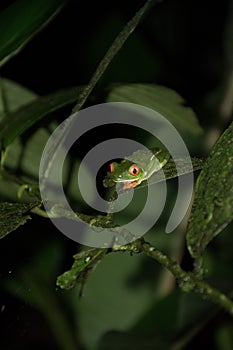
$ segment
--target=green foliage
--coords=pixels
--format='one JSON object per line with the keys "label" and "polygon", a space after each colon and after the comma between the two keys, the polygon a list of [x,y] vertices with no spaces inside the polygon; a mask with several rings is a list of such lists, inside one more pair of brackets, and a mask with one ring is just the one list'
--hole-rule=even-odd
{"label": "green foliage", "polygon": [[58,109],[70,104],[76,100],[78,94],[81,90],[81,88],[70,88],[55,92],[46,96],[36,98],[33,102],[11,113],[7,113],[7,114],[0,124],[0,144],[2,149],[4,149],[13,142],[15,138],[19,136],[33,125],[43,118],[47,116]]}
{"label": "green foliage", "polygon": [[2,97],[0,100],[0,120],[1,122],[3,118],[6,113],[11,112],[23,106],[24,105],[26,105],[36,99],[37,95],[32,91],[14,81],[5,78],[1,78],[0,83]]}
{"label": "green foliage", "polygon": [[39,204],[35,202],[33,203],[11,203],[3,202],[1,203],[0,204],[0,238],[3,238],[5,236],[9,233],[15,230],[21,225],[23,225],[31,218],[30,215],[27,215],[31,209],[37,205]]}
{"label": "green foliage", "polygon": [[233,146],[232,142],[233,138],[233,122],[219,139],[213,147],[209,156],[205,163],[202,171],[198,179],[195,192],[195,199],[192,212],[190,218],[189,227],[187,233],[187,242],[189,250],[192,256],[197,259],[200,259],[206,247],[212,239],[224,229],[233,218],[233,194],[232,190],[233,186]]}
{"label": "green foliage", "polygon": [[62,6],[67,0],[53,0],[51,1],[41,0],[34,2],[27,0],[19,0],[16,1],[4,11],[1,12],[0,17],[0,65],[2,65],[21,49],[42,27]]}
{"label": "green foliage", "polygon": [[[3,297],[1,312],[3,317],[6,309],[12,319],[17,320],[18,310],[14,303],[19,302],[42,315],[48,337],[41,340],[41,348],[52,347],[53,340],[56,348],[63,350],[84,348],[88,350],[121,349],[139,349],[182,350],[195,348],[207,338],[206,349],[227,350],[232,348],[232,318],[233,310],[232,293],[232,228],[230,224],[233,218],[233,146],[232,101],[232,81],[227,79],[232,66],[232,22],[230,16],[224,22],[226,28],[224,45],[228,67],[222,69],[222,60],[219,65],[224,80],[218,81],[216,89],[203,91],[205,84],[200,78],[202,66],[208,68],[212,53],[208,56],[207,65],[195,66],[195,74],[198,78],[198,86],[194,86],[192,93],[186,88],[192,85],[191,76],[188,71],[186,85],[181,77],[180,84],[176,85],[181,69],[179,46],[184,38],[173,30],[174,21],[169,17],[176,16],[177,28],[183,28],[179,21],[182,17],[181,5],[164,2],[152,8],[156,1],[148,0],[122,28],[115,28],[114,23],[126,22],[124,18],[107,18],[112,25],[107,35],[113,42],[92,76],[84,79],[74,75],[74,87],[67,87],[67,82],[41,97],[20,80],[22,84],[4,77],[14,64],[13,56],[20,57],[24,46],[50,22],[68,1],[62,0],[38,1],[18,0],[0,13],[0,65],[3,73],[0,82],[0,144],[1,152],[0,185],[0,240],[0,255],[2,268],[0,293]],[[187,229],[185,222],[171,235],[164,235],[164,227],[176,196],[175,190],[177,173],[174,160],[170,158],[163,169],[169,188],[166,206],[160,220],[143,239],[136,240],[125,246],[114,245],[112,249],[98,248],[84,250],[57,233],[41,207],[38,182],[38,171],[42,152],[47,140],[60,121],[86,105],[104,102],[120,102],[139,103],[161,113],[176,127],[191,151],[193,170],[186,158],[175,159],[184,175],[196,170],[195,197]],[[71,219],[82,219],[98,232],[107,226],[123,235],[118,223],[138,213],[138,209],[143,201],[147,183],[143,182],[137,188],[132,203],[121,216],[94,212],[83,206],[81,193],[76,189],[77,173],[86,145],[82,144],[69,156],[64,165],[64,185],[68,199],[75,204],[75,214]],[[79,48],[78,56],[71,52],[64,52],[70,61],[72,55],[80,58],[76,65],[82,70],[81,55],[85,46],[103,47],[104,42],[80,40],[75,26],[73,34],[65,31],[64,38],[59,37],[59,50],[63,50],[64,41],[78,42]],[[13,325],[10,329],[11,337],[1,336],[0,347],[15,350],[14,335],[21,334]],[[71,218],[59,203],[53,203],[51,211],[57,219],[64,217]],[[105,198],[113,199],[113,184],[106,176],[103,190]],[[179,56],[177,61],[170,56],[166,59],[155,52],[155,48],[163,51],[163,45]],[[115,57],[126,44],[127,62],[132,62],[133,71],[124,72],[124,55]],[[139,57],[146,59],[139,64],[140,74],[136,72],[138,43],[146,50]],[[218,140],[211,149],[206,146],[210,144],[212,133],[218,128]],[[151,183],[161,181],[160,172],[154,174]],[[25,349],[34,347],[29,339],[27,345],[15,345]],[[144,71],[155,72],[154,76],[142,78]],[[106,23],[98,30],[104,35],[106,31]],[[190,258],[194,258],[194,269],[189,265]],[[138,29],[146,14],[148,20]],[[103,180],[96,179],[102,191]],[[122,77],[115,82],[111,74]],[[47,55],[47,50],[43,44],[42,55]],[[148,137],[146,144],[153,146],[153,142]],[[198,45],[198,57],[204,58]],[[166,27],[159,19],[166,18]],[[95,22],[87,29],[94,30]],[[186,243],[189,251],[182,251]],[[9,315],[5,321],[8,330]],[[91,60],[98,63],[94,54]],[[85,35],[86,23],[81,35]],[[94,67],[88,67],[87,72],[92,71]],[[144,40],[145,33],[151,37]],[[166,33],[175,36],[169,39]],[[188,59],[182,54],[182,61]],[[132,237],[134,233],[124,232]],[[103,85],[99,84],[104,75]],[[208,47],[212,40],[208,37]],[[35,347],[39,340],[35,337]],[[4,65],[9,61],[12,66]],[[151,49],[147,49],[151,40]],[[62,72],[60,66],[57,75]],[[75,104],[72,111],[69,106]],[[13,230],[16,234],[8,235]]]}
{"label": "green foliage", "polygon": [[113,87],[107,97],[107,102],[127,102],[139,104],[147,107],[160,113],[176,127],[182,135],[185,131],[189,134],[198,135],[202,134],[202,130],[194,112],[191,108],[185,105],[185,100],[177,93],[173,90],[166,87],[153,84],[132,84],[128,85],[125,85]]}
{"label": "green foliage", "polygon": [[89,249],[91,250],[84,251],[74,256],[75,261],[70,270],[66,272],[62,275],[57,278],[57,284],[60,288],[65,289],[69,289],[75,287],[76,283],[81,285],[82,288],[85,283],[88,274],[96,267],[97,263],[101,261],[106,253],[107,253],[107,249]]}

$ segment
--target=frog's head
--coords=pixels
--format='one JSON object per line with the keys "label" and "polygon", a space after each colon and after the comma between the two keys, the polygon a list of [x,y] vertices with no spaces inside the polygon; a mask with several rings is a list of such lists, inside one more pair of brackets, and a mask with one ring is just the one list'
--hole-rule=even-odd
{"label": "frog's head", "polygon": [[119,183],[123,184],[123,189],[128,189],[134,187],[138,185],[145,180],[146,180],[155,172],[159,171],[167,162],[170,156],[168,152],[164,150],[155,147],[152,151],[146,150],[139,150],[133,153],[131,157],[123,159],[120,163],[112,162],[109,167],[109,171],[104,181],[104,187],[112,187],[115,183]]}
{"label": "frog's head", "polygon": [[123,189],[128,189],[136,186],[140,183],[144,176],[144,172],[142,168],[138,165],[137,164],[130,161],[131,160],[124,159],[123,161],[119,163],[115,162],[112,162],[109,167],[111,179],[116,183],[122,183],[123,185]]}

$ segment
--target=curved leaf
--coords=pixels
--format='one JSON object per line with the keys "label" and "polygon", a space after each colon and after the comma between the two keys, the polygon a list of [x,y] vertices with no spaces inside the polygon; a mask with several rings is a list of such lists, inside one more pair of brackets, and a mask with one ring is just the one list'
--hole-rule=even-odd
{"label": "curved leaf", "polygon": [[32,37],[61,7],[67,0],[39,0],[35,1],[25,0],[18,0],[0,13],[0,66],[10,59],[12,55],[18,52]]}
{"label": "curved leaf", "polygon": [[38,121],[44,117],[52,112],[73,102],[76,101],[78,95],[82,88],[73,87],[54,92],[54,93],[44,96],[38,98],[29,104],[11,113],[7,114],[0,124],[0,144],[2,149],[6,148],[16,137],[20,135],[26,130]]}
{"label": "curved leaf", "polygon": [[166,87],[153,84],[130,84],[126,85],[120,85],[113,88],[110,92],[107,98],[107,102],[127,102],[139,104],[143,105],[152,109],[160,113],[172,123],[180,131],[187,131],[191,134],[196,135],[200,135],[202,131],[195,114],[191,108],[185,105],[185,100],[177,93],[173,90]]}
{"label": "curved leaf", "polygon": [[0,123],[2,120],[7,112],[12,112],[26,104],[33,101],[34,100],[38,97],[34,92],[23,86],[14,81],[4,78],[0,78],[1,97],[0,100]]}
{"label": "curved leaf", "polygon": [[212,149],[211,153],[205,163],[198,179],[195,194],[195,198],[193,208],[191,213],[187,236],[187,242],[189,250],[193,258],[200,258],[207,245],[216,235],[222,231],[233,218],[233,122],[218,140]]}

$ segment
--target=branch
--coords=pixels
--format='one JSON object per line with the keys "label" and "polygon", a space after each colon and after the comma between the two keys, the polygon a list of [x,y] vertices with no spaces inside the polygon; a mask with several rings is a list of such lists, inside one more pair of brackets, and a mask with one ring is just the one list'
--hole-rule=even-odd
{"label": "branch", "polygon": [[199,279],[193,272],[188,272],[183,270],[178,263],[174,261],[167,256],[162,252],[158,250],[149,243],[145,242],[143,238],[142,238],[125,246],[117,247],[113,250],[118,251],[128,251],[132,253],[139,252],[137,253],[143,252],[147,254],[147,256],[159,262],[162,266],[166,268],[174,275],[177,280],[179,287],[185,292],[190,292],[192,291],[199,294],[204,298],[207,299],[225,309],[229,314],[233,316],[233,301],[220,291]]}

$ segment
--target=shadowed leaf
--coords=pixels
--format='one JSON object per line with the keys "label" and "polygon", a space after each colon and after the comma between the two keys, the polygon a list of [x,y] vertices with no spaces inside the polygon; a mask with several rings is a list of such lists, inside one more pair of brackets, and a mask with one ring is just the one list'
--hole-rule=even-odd
{"label": "shadowed leaf", "polygon": [[187,242],[190,253],[195,258],[200,258],[208,243],[218,234],[222,231],[233,218],[233,122],[230,126],[218,140],[213,147],[211,152],[203,167],[203,169],[199,176],[197,183],[194,202],[189,224],[187,236]]}
{"label": "shadowed leaf", "polygon": [[113,88],[110,92],[107,98],[107,102],[126,102],[139,104],[150,108],[161,114],[171,122],[178,130],[182,130],[194,135],[200,135],[202,131],[195,114],[191,108],[185,105],[185,100],[177,93],[173,90],[166,87],[153,84],[130,84],[126,85],[120,85]]}
{"label": "shadowed leaf", "polygon": [[74,287],[76,283],[81,285],[81,293],[84,284],[90,272],[96,267],[97,263],[101,261],[108,251],[107,249],[97,248],[93,248],[95,249],[90,249],[79,253],[74,256],[75,261],[69,271],[67,271],[60,276],[59,276],[57,280],[57,284],[60,288],[65,289],[70,289]]}
{"label": "shadowed leaf", "polygon": [[67,105],[73,102],[77,99],[78,94],[82,88],[73,87],[58,91],[54,93],[44,96],[38,98],[29,104],[11,113],[7,114],[0,124],[0,143],[2,148],[6,148],[16,137],[20,135],[26,130],[38,121],[44,117],[58,109]]}
{"label": "shadowed leaf", "polygon": [[3,202],[1,203],[0,204],[0,239],[2,238],[11,232],[15,230],[21,225],[25,224],[31,217],[27,214],[31,209],[37,205],[39,204],[34,202],[32,203],[15,203]]}
{"label": "shadowed leaf", "polygon": [[39,0],[35,1],[25,0],[18,0],[0,13],[0,66],[4,64],[26,44],[33,36],[37,32],[38,32],[61,7],[67,0]]}

